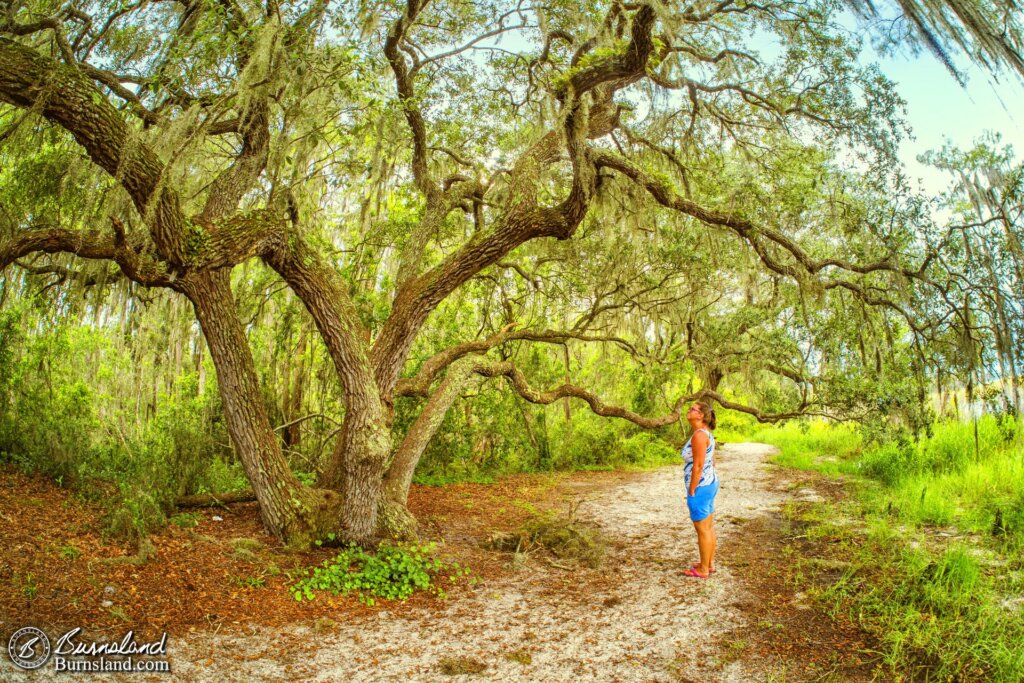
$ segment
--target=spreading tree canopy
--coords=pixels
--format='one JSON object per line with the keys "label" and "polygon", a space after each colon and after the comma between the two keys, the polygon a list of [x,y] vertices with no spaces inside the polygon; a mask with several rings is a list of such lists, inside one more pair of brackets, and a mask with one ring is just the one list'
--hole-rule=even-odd
{"label": "spreading tree canopy", "polygon": [[[870,378],[926,364],[917,343],[940,334],[948,318],[940,294],[950,289],[936,262],[947,235],[931,230],[927,204],[907,191],[894,154],[903,130],[900,97],[875,67],[859,61],[859,39],[843,27],[836,2],[561,3],[483,2],[332,3],[237,0],[116,0],[74,3],[9,2],[0,20],[0,136],[0,266],[110,292],[127,284],[132,297],[163,289],[190,302],[213,361],[228,432],[271,532],[299,546],[332,533],[355,540],[413,529],[406,501],[414,468],[453,402],[474,378],[500,378],[521,399],[540,404],[577,398],[595,412],[652,428],[678,421],[685,402],[701,396],[766,421],[810,413],[842,415],[877,407]],[[238,298],[269,283],[287,289],[313,321],[343,400],[332,447],[313,486],[295,478],[271,423],[250,343],[259,315],[248,316]],[[589,388],[567,378],[529,376],[517,348],[604,344],[621,357],[691,371],[696,381],[667,400],[614,405]],[[946,58],[961,49],[973,60],[1023,73],[1010,4],[959,0],[945,4],[901,2],[912,34]],[[401,430],[393,429],[397,400],[418,399],[418,409]],[[939,302],[926,317],[914,310],[924,299]]]}

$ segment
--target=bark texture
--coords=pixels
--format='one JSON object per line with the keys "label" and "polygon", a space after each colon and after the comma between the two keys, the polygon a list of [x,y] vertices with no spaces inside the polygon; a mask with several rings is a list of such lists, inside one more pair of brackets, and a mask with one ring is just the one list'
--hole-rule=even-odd
{"label": "bark texture", "polygon": [[227,427],[259,504],[262,521],[269,531],[291,545],[307,547],[312,541],[338,531],[338,514],[341,501],[336,493],[306,487],[295,477],[283,455],[262,402],[257,376],[248,343],[236,312],[228,270],[192,274],[185,289],[193,304],[216,369]]}
{"label": "bark texture", "polygon": [[319,482],[322,487],[338,491],[345,502],[341,521],[348,535],[355,540],[371,539],[377,531],[377,513],[382,481],[391,449],[389,414],[385,409],[371,370],[362,326],[346,291],[335,273],[295,235],[284,245],[266,255],[267,262],[288,282],[310,312],[324,341],[342,385],[346,412],[340,436]]}

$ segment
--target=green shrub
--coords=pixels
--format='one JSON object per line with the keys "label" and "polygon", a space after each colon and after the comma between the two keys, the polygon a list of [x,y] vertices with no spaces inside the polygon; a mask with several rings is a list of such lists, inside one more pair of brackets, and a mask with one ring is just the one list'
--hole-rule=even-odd
{"label": "green shrub", "polygon": [[166,504],[159,491],[155,491],[123,481],[119,483],[117,496],[105,501],[107,511],[104,517],[105,530],[112,535],[123,538],[140,538],[145,536],[152,530],[163,526],[166,522],[165,510]]}
{"label": "green shrub", "polygon": [[917,448],[912,442],[894,440],[867,450],[860,461],[860,467],[863,474],[890,486],[894,485],[917,470],[915,464]]}
{"label": "green shrub", "polygon": [[192,528],[198,526],[198,525],[202,518],[202,513],[195,511],[177,513],[170,517],[168,521],[180,528]]}
{"label": "green shrub", "polygon": [[610,456],[614,453],[620,439],[620,434],[612,420],[602,419],[580,419],[574,418],[572,422],[556,421],[550,426],[551,436],[551,465],[553,469],[573,470],[588,466],[608,464]]}
{"label": "green shrub", "polygon": [[235,460],[229,462],[225,457],[215,456],[209,460],[204,473],[196,487],[195,493],[218,493],[236,491],[249,487],[249,482],[240,461]]}
{"label": "green shrub", "polygon": [[239,465],[229,463],[228,437],[219,418],[220,406],[214,380],[200,393],[197,376],[188,373],[178,377],[170,391],[155,398],[156,412],[146,415],[133,400],[128,408],[116,397],[133,375],[131,352],[118,349],[103,330],[79,325],[72,318],[40,325],[45,331],[29,338],[17,332],[17,323],[33,315],[23,310],[0,311],[0,456],[27,471],[43,473],[87,496],[103,500],[107,532],[133,538],[165,523],[165,513],[172,510],[175,497],[189,493],[229,490],[245,487],[245,479]]}
{"label": "green shrub", "polygon": [[678,450],[652,432],[643,431],[636,434],[624,440],[619,441],[616,450],[616,454],[620,463],[626,463],[634,465],[657,465],[676,461],[679,457]]}

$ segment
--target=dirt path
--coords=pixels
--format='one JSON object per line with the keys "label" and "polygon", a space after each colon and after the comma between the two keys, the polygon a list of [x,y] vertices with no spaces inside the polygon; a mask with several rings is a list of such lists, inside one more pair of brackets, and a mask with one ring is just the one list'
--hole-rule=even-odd
{"label": "dirt path", "polygon": [[[620,542],[606,560],[604,572],[581,571],[576,575],[534,559],[508,580],[478,587],[473,595],[456,600],[443,612],[398,615],[384,611],[363,623],[294,628],[242,637],[195,636],[171,647],[172,668],[178,679],[200,681],[304,680],[315,681],[453,680],[440,667],[486,667],[473,676],[459,675],[454,680],[589,681],[684,681],[695,678],[724,681],[759,680],[756,662],[726,661],[712,650],[715,639],[748,620],[741,609],[746,594],[723,555],[718,573],[708,582],[681,575],[695,557],[694,536],[680,497],[682,468],[670,467],[640,475],[629,483],[605,491],[584,502],[578,513],[619,536]],[[781,499],[768,488],[765,459],[772,449],[759,444],[739,444],[723,447],[718,465],[722,482],[717,514],[720,541],[727,542],[740,522],[773,510]]]}

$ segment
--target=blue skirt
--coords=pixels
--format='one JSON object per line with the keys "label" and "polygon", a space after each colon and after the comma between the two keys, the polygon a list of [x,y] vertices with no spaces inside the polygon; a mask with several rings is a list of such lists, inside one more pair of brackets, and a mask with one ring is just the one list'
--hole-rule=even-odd
{"label": "blue skirt", "polygon": [[714,483],[707,485],[697,487],[695,494],[691,496],[687,494],[686,500],[691,520],[696,522],[705,519],[714,512],[714,504],[715,498],[719,489],[719,481],[716,479]]}

